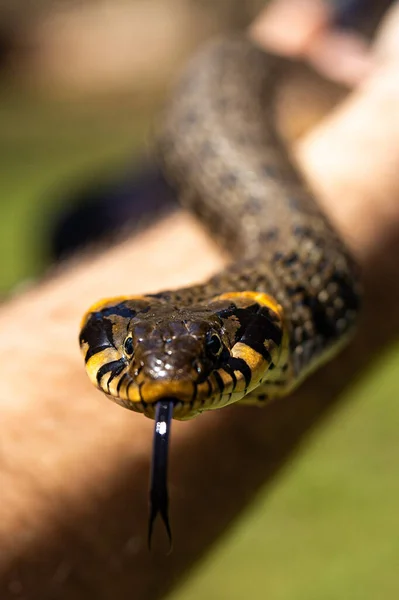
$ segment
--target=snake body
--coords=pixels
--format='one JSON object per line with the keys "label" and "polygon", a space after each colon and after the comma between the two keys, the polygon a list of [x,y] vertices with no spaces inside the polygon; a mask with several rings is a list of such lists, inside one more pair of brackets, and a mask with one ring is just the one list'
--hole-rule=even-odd
{"label": "snake body", "polygon": [[159,405],[173,403],[173,418],[188,419],[208,409],[220,408],[233,402],[267,404],[271,399],[288,394],[312,370],[328,359],[349,337],[354,328],[359,310],[360,288],[356,264],[327,217],[322,211],[293,164],[275,126],[274,99],[278,80],[285,70],[286,59],[265,53],[243,36],[233,36],[209,43],[190,63],[165,110],[157,137],[157,152],[164,172],[184,204],[197,215],[233,259],[227,268],[204,283],[182,289],[138,296],[106,299],[96,303],[84,316],[80,337],[81,346],[90,380],[109,397],[124,406],[154,419]]}

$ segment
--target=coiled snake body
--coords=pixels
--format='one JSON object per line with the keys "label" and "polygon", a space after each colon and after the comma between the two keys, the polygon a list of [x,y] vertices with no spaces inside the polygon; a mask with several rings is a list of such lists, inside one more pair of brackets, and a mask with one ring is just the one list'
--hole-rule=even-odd
{"label": "coiled snake body", "polygon": [[105,299],[92,306],[83,319],[80,342],[90,380],[109,397],[124,406],[156,419],[150,530],[157,512],[161,512],[168,529],[166,479],[167,436],[171,418],[188,419],[206,410],[237,402],[265,404],[271,399],[287,394],[312,370],[331,356],[349,337],[357,317],[360,293],[356,267],[342,242],[292,164],[275,128],[273,101],[278,76],[284,71],[285,59],[264,53],[244,37],[235,36],[210,43],[190,64],[166,109],[158,137],[158,152],[165,174],[177,191],[182,202],[194,211],[235,260],[228,267],[205,283],[183,289],[139,296]]}

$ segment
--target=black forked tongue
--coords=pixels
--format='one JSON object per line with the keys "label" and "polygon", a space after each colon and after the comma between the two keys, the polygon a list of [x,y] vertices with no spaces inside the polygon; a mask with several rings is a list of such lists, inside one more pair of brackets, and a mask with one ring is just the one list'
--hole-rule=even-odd
{"label": "black forked tongue", "polygon": [[165,526],[169,541],[170,552],[172,548],[172,536],[169,521],[168,506],[169,502],[167,482],[168,452],[169,440],[174,404],[174,399],[165,399],[160,401],[156,404],[152,462],[151,468],[150,491],[150,496],[149,501],[150,509],[148,531],[148,546],[151,550],[151,542],[154,522],[159,512]]}

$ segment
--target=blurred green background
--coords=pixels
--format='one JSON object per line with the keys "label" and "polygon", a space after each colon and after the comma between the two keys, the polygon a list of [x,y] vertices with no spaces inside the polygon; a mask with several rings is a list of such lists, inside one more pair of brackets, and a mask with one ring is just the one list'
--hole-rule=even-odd
{"label": "blurred green background", "polygon": [[130,161],[134,166],[134,160],[144,142],[149,121],[148,113],[145,108],[133,110],[127,98],[110,98],[99,101],[76,100],[69,102],[39,97],[8,88],[0,91],[0,176],[1,198],[0,245],[2,258],[0,272],[0,291],[5,293],[17,284],[36,277],[45,271],[49,260],[49,230],[55,223],[67,200],[73,201],[73,191],[86,181],[117,175]]}
{"label": "blurred green background", "polygon": [[398,400],[399,386],[398,369],[399,347],[384,355],[370,373],[349,390],[332,416],[308,438],[301,451],[268,489],[261,493],[255,503],[185,583],[171,598],[178,600],[221,599],[240,600],[245,598],[279,600],[392,600],[399,596],[399,480],[398,476],[399,458],[398,438],[399,406]]}
{"label": "blurred green background", "polygon": [[[393,599],[399,597],[399,453],[398,434],[399,412],[399,346],[386,353],[360,381],[350,389],[331,417],[309,437],[298,456],[278,477],[205,559],[171,596],[172,600],[222,599],[238,600],[243,598],[281,600]],[[48,63],[37,61],[39,43],[54,52],[54,47],[36,32],[43,16],[34,15],[28,23],[24,19],[22,32],[35,30],[36,54],[31,47],[17,44],[7,61],[0,90],[0,183],[1,195],[0,246],[1,252],[0,289],[3,294],[44,273],[48,265],[48,241],[49,229],[68,194],[75,186],[98,175],[116,174],[143,152],[165,81],[154,83],[143,93],[142,79],[129,91],[106,81],[101,89],[96,80],[92,90],[82,75],[83,90],[75,83],[71,87],[54,69],[42,77]],[[186,40],[174,55],[182,59],[190,46]],[[218,19],[206,15],[210,30],[218,27]],[[12,31],[18,33],[18,20],[13,13]],[[208,30],[203,26],[199,38]]]}

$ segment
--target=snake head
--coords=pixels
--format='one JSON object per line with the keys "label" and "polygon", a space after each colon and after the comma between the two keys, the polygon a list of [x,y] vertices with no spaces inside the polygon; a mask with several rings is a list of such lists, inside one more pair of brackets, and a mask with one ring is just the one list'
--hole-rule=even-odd
{"label": "snake head", "polygon": [[266,295],[244,292],[219,295],[208,302],[184,306],[162,295],[156,296],[119,297],[102,301],[92,306],[83,319],[80,340],[88,374],[93,384],[121,405],[154,418],[156,404],[164,398],[175,398],[173,417],[179,419],[191,418],[204,410],[220,407],[240,399],[260,380],[265,371],[278,358],[281,342],[281,319],[277,309],[259,301]]}

